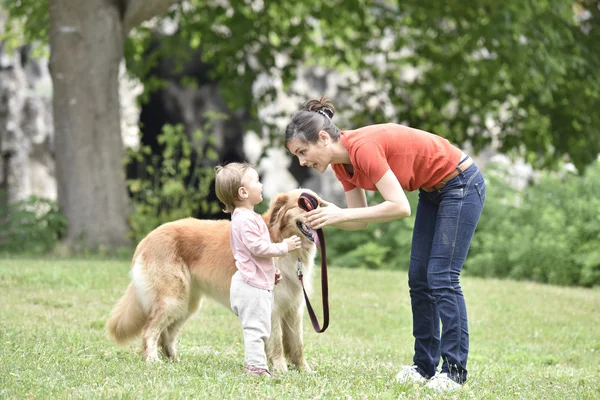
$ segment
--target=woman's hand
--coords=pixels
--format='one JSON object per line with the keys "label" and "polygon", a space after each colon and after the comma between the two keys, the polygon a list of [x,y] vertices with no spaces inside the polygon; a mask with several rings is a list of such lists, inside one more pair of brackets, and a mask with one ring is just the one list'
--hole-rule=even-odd
{"label": "woman's hand", "polygon": [[346,210],[340,208],[332,203],[319,199],[321,203],[321,207],[318,208],[307,213],[305,220],[310,227],[314,229],[320,229],[326,226],[339,224],[347,221]]}

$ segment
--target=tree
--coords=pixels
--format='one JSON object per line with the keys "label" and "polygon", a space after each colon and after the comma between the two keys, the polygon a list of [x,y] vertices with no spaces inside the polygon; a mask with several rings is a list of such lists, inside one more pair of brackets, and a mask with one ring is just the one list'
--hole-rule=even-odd
{"label": "tree", "polygon": [[118,93],[119,66],[123,58],[125,40],[131,29],[151,17],[164,13],[176,0],[126,0],[120,1],[88,0],[74,3],[66,0],[51,0],[46,1],[6,3],[10,12],[28,16],[25,26],[30,38],[36,38],[35,33],[41,34],[48,33],[50,48],[50,70],[54,87],[53,106],[59,207],[69,221],[67,241],[93,246],[101,245],[114,246],[127,245],[127,221],[128,207],[123,167],[123,148],[120,130],[120,109]]}
{"label": "tree", "polygon": [[[595,159],[600,151],[600,58],[600,14],[598,0],[505,0],[465,1],[407,0],[403,2],[351,0],[337,1],[307,0],[300,2],[276,0],[266,2],[190,0],[166,13],[175,0],[88,0],[74,3],[63,0],[44,0],[4,1],[12,19],[23,21],[27,40],[43,38],[50,31],[51,65],[55,94],[54,104],[60,205],[70,221],[70,239],[86,233],[91,244],[120,244],[125,242],[126,222],[125,186],[122,175],[117,88],[117,69],[126,48],[129,70],[142,76],[154,58],[148,47],[150,31],[139,26],[141,22],[159,14],[178,22],[181,40],[202,50],[202,58],[214,67],[213,74],[219,77],[231,106],[255,110],[257,105],[250,89],[258,73],[281,69],[287,84],[293,79],[297,65],[305,62],[356,71],[359,80],[365,77],[376,81],[375,92],[358,92],[353,85],[347,88],[358,100],[354,123],[381,122],[388,118],[380,107],[366,107],[368,97],[382,94],[392,107],[397,120],[444,136],[459,144],[469,141],[478,150],[492,141],[488,120],[502,125],[497,139],[503,151],[517,150],[538,166],[546,166],[566,155],[581,169]],[[158,50],[179,57],[183,47],[174,39]],[[415,80],[404,80],[399,72],[407,66],[415,67],[421,72]],[[283,64],[275,62],[280,54],[288,58]],[[137,26],[135,38],[127,36]],[[383,63],[371,61],[383,55]]]}

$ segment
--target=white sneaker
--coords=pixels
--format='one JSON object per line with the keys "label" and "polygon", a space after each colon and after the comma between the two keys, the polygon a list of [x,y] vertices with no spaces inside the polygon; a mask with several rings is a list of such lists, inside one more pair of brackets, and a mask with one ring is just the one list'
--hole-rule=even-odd
{"label": "white sneaker", "polygon": [[402,383],[422,383],[426,382],[426,378],[419,373],[416,365],[411,366],[406,366],[401,369],[396,376],[396,381]]}
{"label": "white sneaker", "polygon": [[447,373],[439,373],[429,380],[425,387],[436,390],[441,391],[451,391],[459,389],[462,387],[461,385],[449,377]]}

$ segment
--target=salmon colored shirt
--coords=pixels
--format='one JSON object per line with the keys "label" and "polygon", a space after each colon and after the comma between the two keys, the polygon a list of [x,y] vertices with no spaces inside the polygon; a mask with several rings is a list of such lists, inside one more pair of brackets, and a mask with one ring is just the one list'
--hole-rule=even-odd
{"label": "salmon colored shirt", "polygon": [[281,256],[288,253],[288,248],[286,243],[282,243],[272,244],[267,225],[259,214],[251,210],[242,208],[236,208],[232,214],[232,220],[230,235],[230,242],[237,269],[239,270],[245,282],[255,287],[269,290],[273,290],[275,277],[275,267],[273,257]]}
{"label": "salmon colored shirt", "polygon": [[461,150],[454,146],[445,138],[420,130],[401,125],[388,123],[368,126],[354,130],[342,131],[340,137],[344,146],[349,151],[350,161],[354,168],[352,175],[347,172],[342,164],[331,164],[337,178],[343,185],[345,191],[349,191],[357,187],[367,190],[377,190],[375,185],[390,168],[404,190],[413,191],[419,188],[429,188],[437,184],[457,167],[462,154]]}

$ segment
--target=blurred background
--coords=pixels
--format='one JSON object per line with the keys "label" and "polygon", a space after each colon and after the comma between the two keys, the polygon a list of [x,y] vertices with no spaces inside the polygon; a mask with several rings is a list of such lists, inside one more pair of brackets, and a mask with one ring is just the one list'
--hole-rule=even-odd
{"label": "blurred background", "polygon": [[[441,135],[474,156],[489,182],[486,205],[465,269],[465,274],[584,286],[600,285],[600,0],[484,0],[476,1],[306,0],[302,2],[250,0],[85,0],[0,0],[0,251],[6,254],[131,256],[134,245],[158,224],[184,217],[226,218],[214,194],[214,165],[232,161],[248,161],[256,165],[265,186],[264,210],[273,194],[299,187],[311,188],[327,199],[344,205],[342,188],[330,170],[321,175],[301,166],[282,148],[283,131],[290,117],[307,99],[328,96],[336,107],[335,123],[342,129],[383,122],[401,123]],[[413,217],[355,232],[327,229],[329,264],[349,268],[408,269]],[[417,193],[407,193],[414,209]],[[377,194],[370,194],[369,201],[381,201]]]}

